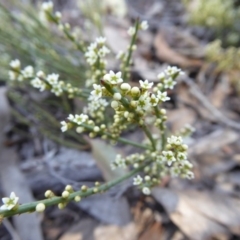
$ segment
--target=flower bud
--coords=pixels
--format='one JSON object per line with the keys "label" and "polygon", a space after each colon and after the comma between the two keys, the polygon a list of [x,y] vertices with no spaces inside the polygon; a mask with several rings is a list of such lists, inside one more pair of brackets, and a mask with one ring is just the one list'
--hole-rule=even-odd
{"label": "flower bud", "polygon": [[73,192],[73,189],[71,185],[67,185],[65,188],[65,190],[69,192]]}
{"label": "flower bud", "polygon": [[122,97],[120,93],[114,93],[113,98],[116,100],[121,100]]}
{"label": "flower bud", "polygon": [[62,194],[63,199],[64,198],[68,198],[70,194],[69,193],[68,191],[63,191]]}
{"label": "flower bud", "polygon": [[96,125],[93,129],[94,132],[99,132],[100,130],[101,129],[97,126]]}
{"label": "flower bud", "polygon": [[36,206],[35,210],[37,211],[35,212],[43,212],[45,209],[45,204],[41,203],[38,203]]}
{"label": "flower bud", "polygon": [[131,87],[128,83],[122,83],[120,88],[122,88],[120,89],[124,92],[126,92],[130,91]]}
{"label": "flower bud", "polygon": [[80,196],[76,196],[74,199],[75,202],[77,202],[81,201],[81,197]]}
{"label": "flower bud", "polygon": [[160,112],[163,116],[164,115],[166,114],[166,110],[165,109],[161,109]]}
{"label": "flower bud", "polygon": [[118,102],[114,100],[114,101],[111,102],[111,107],[114,109],[118,108],[119,104]]}
{"label": "flower bud", "polygon": [[138,97],[140,94],[140,89],[137,87],[133,87],[131,90],[131,95],[134,97]]}

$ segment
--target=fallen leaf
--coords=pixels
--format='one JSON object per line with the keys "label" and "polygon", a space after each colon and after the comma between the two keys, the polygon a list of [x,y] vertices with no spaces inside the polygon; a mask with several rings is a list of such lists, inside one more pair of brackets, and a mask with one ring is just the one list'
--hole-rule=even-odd
{"label": "fallen leaf", "polygon": [[136,227],[134,223],[131,223],[123,227],[113,226],[115,225],[105,226],[101,226],[95,229],[94,233],[95,239],[96,240],[137,240],[137,231]]}
{"label": "fallen leaf", "polygon": [[189,148],[189,154],[193,154],[196,155],[204,153],[210,153],[216,151],[217,151],[222,147],[226,145],[234,142],[239,138],[238,134],[234,131],[229,129],[219,129],[203,137],[192,143],[190,147]]}
{"label": "fallen leaf", "polygon": [[171,219],[190,239],[197,240],[209,239],[209,238],[222,233],[224,236],[228,236],[231,231],[236,231],[240,226],[240,200],[229,196],[225,194],[221,194],[205,191],[183,191],[179,192],[165,189],[155,188],[152,193],[155,199],[160,203],[161,203],[168,213]]}
{"label": "fallen leaf", "polygon": [[223,76],[219,81],[212,91],[209,97],[210,102],[216,107],[219,108],[223,107],[224,101],[229,93],[230,93],[229,83],[229,79],[227,79],[227,76]]}
{"label": "fallen leaf", "polygon": [[80,233],[67,233],[63,235],[59,240],[82,240],[82,237]]}
{"label": "fallen leaf", "polygon": [[197,118],[195,111],[192,110],[192,109],[184,107],[183,107],[176,109],[172,110],[168,110],[167,115],[169,123],[171,124],[172,130],[175,134],[177,132],[187,124],[188,124],[192,125],[195,121]]}
{"label": "fallen leaf", "polygon": [[93,157],[94,157],[99,168],[102,172],[105,179],[105,180],[109,181],[120,177],[126,174],[127,172],[126,170],[119,168],[115,170],[112,170],[110,166],[111,162],[115,160],[117,153],[114,148],[109,144],[108,144],[101,140],[97,139],[90,139],[89,142],[91,146],[92,150]]}
{"label": "fallen leaf", "polygon": [[111,190],[105,193],[90,196],[86,199],[82,199],[78,204],[79,207],[102,222],[105,223],[111,224],[120,225],[122,226],[127,224],[131,221],[131,217],[129,204],[126,198],[125,197],[121,197],[111,196],[111,191],[113,191],[113,189],[111,189]]}
{"label": "fallen leaf", "polygon": [[176,64],[184,68],[199,67],[202,65],[202,61],[197,59],[191,59],[184,56],[178,53],[170,47],[168,43],[166,41],[162,32],[160,31],[159,31],[156,36],[154,42],[154,46],[156,50],[156,54],[158,58],[171,64]]}

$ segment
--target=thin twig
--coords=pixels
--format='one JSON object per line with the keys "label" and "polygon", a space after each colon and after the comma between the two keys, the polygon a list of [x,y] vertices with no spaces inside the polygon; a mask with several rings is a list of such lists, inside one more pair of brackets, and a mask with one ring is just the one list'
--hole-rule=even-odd
{"label": "thin twig", "polygon": [[209,101],[204,95],[197,85],[195,84],[193,79],[189,78],[184,78],[180,80],[187,84],[189,88],[189,92],[199,101],[200,101],[205,108],[210,112],[215,119],[217,121],[224,124],[229,127],[240,130],[240,124],[228,118],[220,111],[212,105]]}

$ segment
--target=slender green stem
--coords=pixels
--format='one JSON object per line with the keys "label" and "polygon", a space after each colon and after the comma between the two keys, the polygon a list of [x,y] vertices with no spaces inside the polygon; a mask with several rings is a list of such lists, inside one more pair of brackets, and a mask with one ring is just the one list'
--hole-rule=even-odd
{"label": "slender green stem", "polygon": [[[116,140],[123,143],[124,143],[140,148],[144,149],[148,149],[150,148],[145,145],[138,143],[132,141],[125,138],[120,137]],[[95,128],[91,126],[83,123],[81,125],[85,128],[91,131]],[[104,134],[111,138],[112,137],[111,133],[105,132],[104,133]]]}
{"label": "slender green stem", "polygon": [[137,35],[139,28],[139,19],[137,19],[135,25],[135,31],[132,37],[130,45],[128,52],[128,55],[126,61],[124,62],[124,66],[122,71],[123,73],[123,79],[126,81],[127,76],[128,72],[128,68],[130,64],[131,59],[133,50],[132,48],[136,41]]}
{"label": "slender green stem", "polygon": [[[161,149],[164,150],[166,143],[166,133],[165,128],[163,120],[160,124],[161,138]],[[158,107],[157,106],[155,107],[154,108],[156,116],[160,119],[161,117]]]}
{"label": "slender green stem", "polygon": [[153,138],[151,133],[147,127],[145,126],[147,125],[143,125],[141,126],[146,135],[149,139],[151,143],[152,147],[152,150],[155,151],[156,149],[156,144]]}
{"label": "slender green stem", "polygon": [[[54,205],[61,203],[66,203],[72,200],[77,196],[79,196],[82,198],[87,197],[96,193],[95,191],[96,187],[91,187],[93,188],[90,188],[86,191],[78,191],[71,193],[67,199],[60,197],[55,197],[48,199],[38,201],[30,203],[23,204],[19,206],[16,210],[0,210],[0,218],[3,217],[9,217],[11,216],[35,211],[37,204],[41,203],[45,204],[46,207]],[[151,163],[151,161],[148,161],[137,168],[131,171],[123,176],[112,181],[106,183],[98,187],[97,188],[97,189],[99,193],[107,191],[107,190],[116,185],[133,176],[137,173],[143,170],[147,165]]]}
{"label": "slender green stem", "polygon": [[[75,40],[75,39],[69,31],[64,25],[63,28],[64,26],[63,31],[65,35],[70,41],[74,43],[78,50],[82,52],[85,52],[84,46],[80,44],[80,43]],[[52,14],[48,14],[48,15],[53,22],[57,25],[59,25],[59,22],[57,18]]]}
{"label": "slender green stem", "polygon": [[140,148],[145,149],[149,149],[149,147],[145,146],[145,145],[134,142],[129,140],[125,138],[121,138],[121,137],[117,139],[118,141],[123,143],[127,144]]}

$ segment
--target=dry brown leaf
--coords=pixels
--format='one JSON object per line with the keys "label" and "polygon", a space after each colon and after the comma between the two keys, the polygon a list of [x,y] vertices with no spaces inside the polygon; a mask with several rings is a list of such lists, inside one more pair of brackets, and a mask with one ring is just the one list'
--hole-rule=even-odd
{"label": "dry brown leaf", "polygon": [[190,108],[183,107],[178,109],[172,110],[168,110],[167,114],[168,120],[170,123],[172,127],[172,131],[175,133],[177,132],[187,124],[188,124],[192,125],[196,119],[197,117],[195,111],[191,110]]}
{"label": "dry brown leaf", "polygon": [[184,68],[190,67],[188,68],[195,67],[199,67],[202,65],[202,61],[197,59],[191,59],[184,56],[178,53],[169,46],[164,37],[162,32],[159,31],[155,38],[154,42],[154,46],[156,50],[156,54],[158,58],[171,64],[176,64]]}
{"label": "dry brown leaf", "polygon": [[59,240],[82,240],[83,239],[80,233],[67,233],[63,235]]}
{"label": "dry brown leaf", "polygon": [[123,227],[113,226],[115,225],[105,226],[101,226],[96,228],[94,232],[95,240],[136,240],[137,238],[137,231],[136,227],[134,223],[131,223]]}
{"label": "dry brown leaf", "polygon": [[156,222],[151,225],[151,226],[144,230],[144,231],[141,235],[138,240],[147,240],[145,239],[154,240],[159,240],[161,238],[162,232],[162,227],[160,223]]}
{"label": "dry brown leaf", "polygon": [[97,139],[89,139],[89,142],[91,146],[92,150],[93,157],[96,159],[96,162],[99,168],[103,174],[105,179],[105,180],[109,181],[117,178],[122,176],[127,173],[127,171],[119,168],[115,170],[112,170],[110,166],[111,162],[115,160],[117,153],[114,148],[110,145],[105,143],[104,141]]}
{"label": "dry brown leaf", "polygon": [[230,91],[229,84],[229,78],[228,80],[226,76],[223,76],[221,80],[218,83],[211,93],[210,97],[210,101],[214,106],[218,108],[222,107],[226,98]]}
{"label": "dry brown leaf", "polygon": [[239,137],[238,133],[235,131],[228,129],[219,129],[205,136],[192,144],[189,149],[189,154],[200,155],[198,154],[207,153],[213,153],[217,151],[219,151],[220,148],[228,144],[235,142]]}
{"label": "dry brown leaf", "polygon": [[104,34],[107,39],[107,43],[108,43],[111,49],[114,53],[118,53],[118,51],[122,50],[122,51],[126,50],[130,40],[128,35],[126,34],[126,30],[121,28],[122,27],[118,26],[105,25],[104,28]]}
{"label": "dry brown leaf", "polygon": [[213,236],[220,234],[227,236],[234,230],[236,234],[236,229],[240,227],[240,200],[224,194],[220,194],[206,191],[184,191],[180,192],[157,188],[153,190],[153,195],[157,201],[162,204],[168,213],[171,219],[190,239],[197,240],[201,240],[208,239]]}

